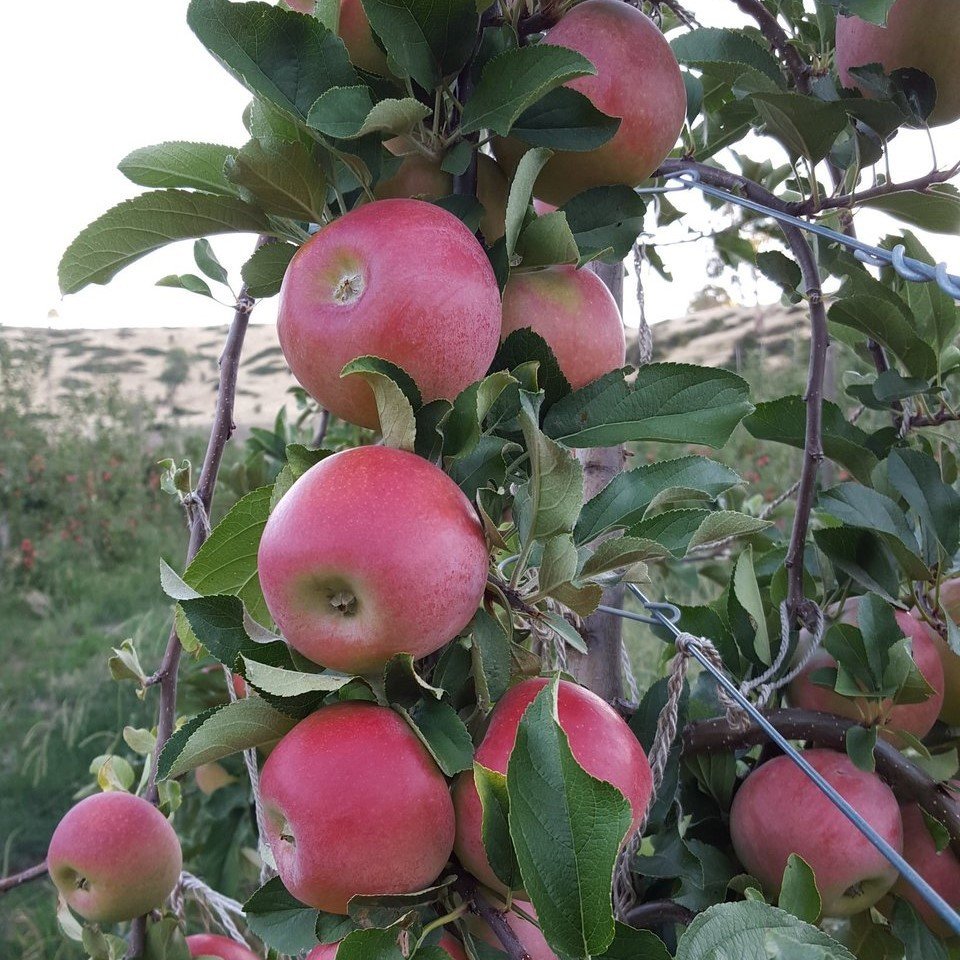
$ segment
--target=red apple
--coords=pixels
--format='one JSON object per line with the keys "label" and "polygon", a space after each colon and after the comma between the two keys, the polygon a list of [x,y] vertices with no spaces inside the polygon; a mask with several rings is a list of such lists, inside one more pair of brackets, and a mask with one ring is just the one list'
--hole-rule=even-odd
{"label": "red apple", "polygon": [[113,923],[132,919],[162,906],[178,882],[182,863],[180,843],[170,823],[152,804],[136,796],[121,792],[106,792],[87,797],[70,809],[57,826],[51,838],[47,858],[49,874],[63,897],[72,909],[88,920],[101,923]]}
{"label": "red apple", "polygon": [[236,673],[231,673],[230,678],[230,682],[237,699],[243,699],[249,695],[256,695],[255,691],[251,690],[242,676]]}
{"label": "red apple", "polygon": [[428,461],[411,453],[377,445],[345,450],[318,463],[297,480],[269,517],[259,547],[258,570],[267,606],[288,643],[310,660],[344,672],[361,673],[380,669],[394,654],[405,652],[421,658],[451,640],[470,621],[482,600],[488,571],[488,555],[482,527],[474,509],[452,479]]}
{"label": "red apple", "polygon": [[496,279],[483,247],[456,216],[430,203],[408,199],[388,199],[365,204],[319,230],[294,256],[283,279],[278,316],[279,341],[294,376],[321,405],[346,421],[369,427],[379,425],[374,394],[362,377],[340,378],[344,365],[361,356],[374,355],[403,367],[415,380],[426,402],[440,398],[453,399],[462,389],[484,376],[496,351],[501,319],[500,297]]}
{"label": "red apple", "polygon": [[[462,945],[454,936],[445,931],[441,935],[438,945],[454,960],[467,960],[466,954]],[[312,949],[304,960],[335,960],[339,943],[332,944],[322,944]]]}
{"label": "red apple", "polygon": [[197,934],[186,937],[186,941],[191,957],[215,957],[221,960],[260,960],[259,956],[246,946],[224,936],[209,934]]}
{"label": "red apple", "polygon": [[[630,802],[633,814],[633,828],[637,827],[645,812],[652,790],[652,776],[645,753],[629,727],[610,705],[587,689],[571,682],[560,681],[558,693],[558,716],[574,757],[588,774],[614,785]],[[471,770],[458,776],[453,792],[456,820],[455,853],[464,867],[485,885],[503,893],[504,887],[489,865],[482,841],[482,808]],[[548,682],[542,678],[532,678],[515,685],[499,701],[491,714],[488,729],[475,755],[478,764],[505,774],[521,718],[526,709]]]}
{"label": "red apple", "polygon": [[556,205],[545,202],[535,197],[533,200],[533,205],[535,213],[539,216],[542,216],[555,211],[559,208]]}
{"label": "red apple", "polygon": [[305,14],[312,15],[315,10],[317,0],[286,0],[286,5],[293,10]]}
{"label": "red apple", "polygon": [[441,170],[441,159],[427,156],[410,143],[409,138],[397,137],[383,143],[385,147],[393,155],[404,158],[396,172],[390,177],[379,181],[374,188],[374,194],[377,199],[404,198],[419,198],[432,200],[453,194],[453,175]]}
{"label": "red apple", "polygon": [[600,278],[592,271],[571,266],[556,266],[533,271],[512,273],[503,293],[503,321],[501,339],[505,339],[513,331],[528,327],[541,336],[551,348],[563,373],[575,390],[622,366],[625,361],[625,340],[622,320],[615,300]]}
{"label": "red apple", "polygon": [[[782,755],[761,765],[747,777],[735,796],[730,813],[730,831],[735,853],[746,870],[760,881],[767,893],[777,896],[790,853],[801,856],[813,870],[822,901],[822,915],[829,917],[846,917],[870,908],[894,885],[898,872],[788,757]],[[808,749],[803,757],[844,797],[885,840],[899,852],[904,839],[898,803],[889,787],[875,774],[865,772],[856,767],[845,754],[825,749]]]}
{"label": "red apple", "polygon": [[339,0],[339,12],[336,32],[344,42],[351,62],[360,69],[376,75],[387,77],[392,76],[388,67],[386,54],[376,42],[367,16],[362,4],[362,0]]}
{"label": "red apple", "polygon": [[[920,807],[916,804],[906,804],[901,807],[903,827],[903,854],[908,863],[942,896],[953,909],[960,911],[960,860],[949,846],[938,853],[935,842],[926,826]],[[911,904],[930,929],[940,937],[953,936],[953,930],[943,921],[906,880],[899,878],[893,891]],[[960,780],[955,785],[960,787]]]}
{"label": "red apple", "polygon": [[346,914],[349,899],[356,894],[397,894],[413,892],[429,886],[443,870],[451,851],[454,835],[454,812],[446,781],[420,740],[396,712],[382,706],[354,701],[324,707],[302,721],[283,737],[262,768],[261,789],[268,836],[280,876],[288,890],[304,903],[330,913]]}
{"label": "red apple", "polygon": [[[951,650],[944,638],[937,634],[935,641],[944,673],[944,698],[939,718],[951,726],[960,726],[960,657]],[[960,623],[960,578],[954,578],[942,584],[940,592],[940,601],[944,614],[955,623]]]}
{"label": "red apple", "polygon": [[955,0],[896,0],[889,13],[885,27],[855,17],[839,16],[836,27],[836,58],[839,75],[843,86],[857,88],[869,95],[850,72],[851,68],[879,62],[887,73],[899,68],[916,68],[929,75],[936,83],[937,95],[935,107],[928,119],[930,125],[946,124],[960,118],[960,76],[956,68],[957,51],[960,47],[960,11]]}
{"label": "red apple", "polygon": [[[813,670],[837,666],[834,658],[824,650],[818,651],[798,677],[791,682],[789,689],[790,703],[800,708],[830,713],[870,724],[883,721],[885,737],[895,743],[899,742],[895,730],[903,730],[919,738],[925,736],[935,724],[943,702],[944,682],[943,671],[935,643],[936,635],[932,629],[906,612],[897,610],[895,616],[898,626],[911,641],[914,659],[921,673],[935,692],[924,702],[893,706],[889,700],[879,701],[844,697],[833,690],[813,683],[809,677]],[[845,606],[839,621],[853,625],[857,623],[858,598],[852,598]]]}
{"label": "red apple", "polygon": [[[536,182],[536,196],[549,203],[558,205],[590,187],[613,184],[638,185],[653,173],[673,148],[683,127],[686,113],[686,92],[679,67],[666,39],[650,19],[635,7],[620,0],[587,0],[574,6],[544,36],[542,43],[573,49],[588,58],[597,69],[596,75],[574,79],[565,85],[585,95],[602,113],[623,119],[614,137],[598,148],[583,152],[557,152],[547,163]],[[493,141],[498,158],[511,174],[528,146],[513,138]]]}

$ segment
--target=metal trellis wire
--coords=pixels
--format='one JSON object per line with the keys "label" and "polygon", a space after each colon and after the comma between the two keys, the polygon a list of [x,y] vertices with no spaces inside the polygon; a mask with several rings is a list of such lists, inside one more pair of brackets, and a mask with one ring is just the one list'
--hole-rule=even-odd
{"label": "metal trellis wire", "polygon": [[[923,878],[842,796],[767,719],[723,672],[716,668],[696,645],[688,646],[689,653],[716,681],[722,689],[768,736],[870,842],[898,871],[955,933],[960,934],[960,916]],[[606,606],[599,608],[607,613],[635,621],[663,626],[669,630],[674,640],[684,635],[679,626],[681,611],[673,604],[649,600],[634,583],[626,586],[649,614],[645,615]]]}
{"label": "metal trellis wire", "polygon": [[912,282],[933,282],[950,297],[960,302],[960,276],[949,273],[945,263],[931,265],[907,256],[905,247],[901,244],[890,250],[869,244],[831,229],[703,182],[697,170],[687,170],[663,175],[663,179],[671,181],[663,186],[636,189],[637,194],[656,194],[695,189],[706,195],[740,206],[751,211],[774,219],[851,249],[859,261],[874,266],[888,266],[893,268],[900,277]]}

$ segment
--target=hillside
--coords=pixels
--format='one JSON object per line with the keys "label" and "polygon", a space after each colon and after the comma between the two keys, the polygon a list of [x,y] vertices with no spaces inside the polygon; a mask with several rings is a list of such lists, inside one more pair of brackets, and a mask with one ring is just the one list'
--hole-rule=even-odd
{"label": "hillside", "polygon": [[[29,367],[33,374],[34,407],[55,413],[70,396],[115,386],[125,395],[143,397],[159,419],[186,427],[204,427],[209,421],[217,379],[217,362],[226,328],[126,328],[114,330],[43,329],[0,326],[0,350],[6,354],[12,368]],[[718,307],[654,325],[654,359],[706,364],[740,369],[747,353],[762,356],[767,372],[792,362],[803,330],[802,308],[775,305],[752,308]],[[294,382],[283,359],[273,325],[252,324],[247,335],[237,398],[236,421],[241,429],[270,423]],[[635,346],[628,347],[628,360],[635,355]]]}

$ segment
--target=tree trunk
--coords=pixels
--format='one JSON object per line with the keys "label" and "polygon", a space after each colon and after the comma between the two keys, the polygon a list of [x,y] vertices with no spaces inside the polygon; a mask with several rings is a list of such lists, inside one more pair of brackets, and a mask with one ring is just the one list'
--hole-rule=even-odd
{"label": "tree trunk", "polygon": [[[620,658],[622,619],[614,615],[598,612],[585,619],[581,632],[590,652],[585,656],[571,650],[568,654],[568,669],[578,680],[609,703],[623,695],[623,681]],[[605,486],[623,469],[625,459],[623,446],[582,450],[578,456],[584,467],[585,481],[585,495],[588,500]],[[611,291],[622,313],[623,305],[623,269],[621,264],[594,263],[592,268]],[[622,606],[624,595],[623,587],[615,587],[604,592],[602,603],[614,607]],[[584,318],[585,323],[589,325],[589,318]]]}

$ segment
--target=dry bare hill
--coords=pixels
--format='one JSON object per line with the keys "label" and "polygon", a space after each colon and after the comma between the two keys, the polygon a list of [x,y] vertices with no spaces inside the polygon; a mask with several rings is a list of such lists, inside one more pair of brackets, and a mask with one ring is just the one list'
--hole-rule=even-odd
{"label": "dry bare hill", "polygon": [[[129,328],[113,330],[41,329],[0,326],[0,350],[13,350],[13,363],[36,365],[36,407],[54,411],[68,395],[116,384],[124,395],[142,396],[156,412],[157,418],[186,427],[202,427],[209,423],[217,380],[217,362],[226,328]],[[793,361],[803,329],[801,308],[773,306],[750,308],[718,307],[657,324],[653,329],[655,359],[708,364],[738,370],[747,351],[761,352],[767,370]],[[252,324],[247,334],[237,399],[236,422],[241,429],[271,423],[278,408],[290,399],[288,390],[294,383],[281,354],[274,326]]]}

